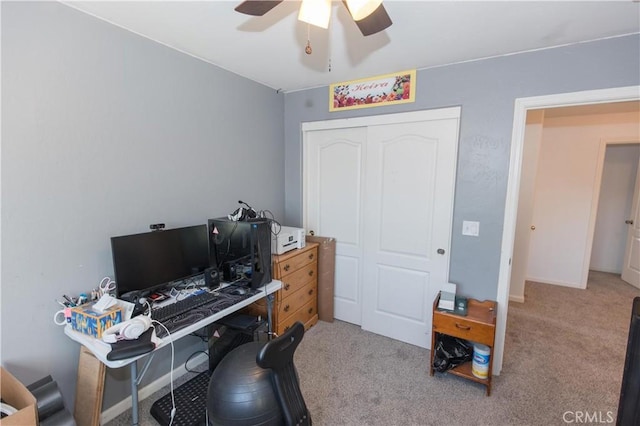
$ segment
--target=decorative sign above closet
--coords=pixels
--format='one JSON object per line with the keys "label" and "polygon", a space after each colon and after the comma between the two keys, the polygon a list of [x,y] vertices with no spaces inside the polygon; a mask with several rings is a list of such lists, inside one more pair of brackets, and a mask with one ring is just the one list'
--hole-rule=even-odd
{"label": "decorative sign above closet", "polygon": [[403,103],[414,102],[415,98],[416,70],[408,70],[399,72],[351,81],[332,84],[330,87],[330,111],[338,111]]}

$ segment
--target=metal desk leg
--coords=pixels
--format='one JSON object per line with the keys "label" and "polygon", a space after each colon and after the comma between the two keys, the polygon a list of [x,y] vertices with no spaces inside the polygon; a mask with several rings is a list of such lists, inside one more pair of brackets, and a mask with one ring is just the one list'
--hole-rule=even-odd
{"label": "metal desk leg", "polygon": [[150,356],[146,360],[141,371],[139,377],[137,371],[137,361],[132,362],[130,365],[131,382],[132,404],[132,422],[133,426],[138,426],[138,400],[139,402],[138,388],[142,381],[143,377],[147,371],[154,357],[155,353],[152,352]]}
{"label": "metal desk leg", "polygon": [[135,426],[139,425],[138,410],[138,402],[137,379],[137,362],[133,361],[130,365],[131,383],[132,413],[132,425]]}
{"label": "metal desk leg", "polygon": [[268,340],[272,340],[271,339],[274,334],[274,332],[272,326],[272,312],[273,302],[275,298],[274,293],[272,293],[266,296],[267,304],[267,309],[268,331]]}

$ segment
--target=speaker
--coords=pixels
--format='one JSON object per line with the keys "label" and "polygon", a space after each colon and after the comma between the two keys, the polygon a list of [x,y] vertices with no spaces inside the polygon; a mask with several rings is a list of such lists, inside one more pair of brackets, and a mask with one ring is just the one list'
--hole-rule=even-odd
{"label": "speaker", "polygon": [[216,267],[211,267],[204,270],[204,279],[206,287],[211,289],[215,289],[219,288],[220,284],[220,277],[219,272]]}
{"label": "speaker", "polygon": [[640,425],[640,297],[635,297],[633,301],[630,325],[629,334],[620,395],[617,418],[617,426]]}

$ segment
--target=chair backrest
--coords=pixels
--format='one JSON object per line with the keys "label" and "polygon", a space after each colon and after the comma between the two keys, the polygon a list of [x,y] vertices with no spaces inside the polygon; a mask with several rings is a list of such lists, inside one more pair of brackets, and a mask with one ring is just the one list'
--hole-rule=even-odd
{"label": "chair backrest", "polygon": [[287,426],[300,425],[307,426],[312,424],[310,416],[300,389],[298,379],[293,360],[294,352],[304,336],[304,325],[300,322],[296,322],[291,328],[277,338],[266,343],[258,353],[256,359],[257,364],[263,368],[268,368],[272,370],[271,378],[274,390]]}

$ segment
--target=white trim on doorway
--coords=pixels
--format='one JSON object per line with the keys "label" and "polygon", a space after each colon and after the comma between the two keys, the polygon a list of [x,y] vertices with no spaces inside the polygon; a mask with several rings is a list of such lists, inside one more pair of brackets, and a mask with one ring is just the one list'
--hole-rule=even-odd
{"label": "white trim on doorway", "polygon": [[494,351],[493,368],[494,374],[500,374],[503,362],[511,271],[511,261],[513,252],[520,180],[527,110],[536,109],[640,100],[640,86],[623,87],[549,95],[515,99],[514,118],[506,199],[497,294],[498,309],[496,329],[496,339]]}

